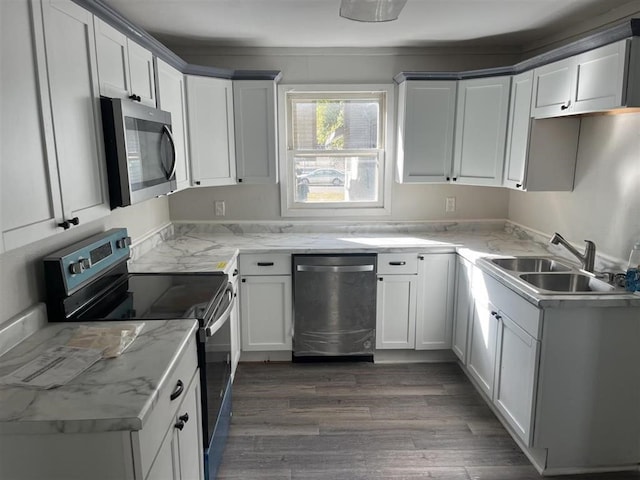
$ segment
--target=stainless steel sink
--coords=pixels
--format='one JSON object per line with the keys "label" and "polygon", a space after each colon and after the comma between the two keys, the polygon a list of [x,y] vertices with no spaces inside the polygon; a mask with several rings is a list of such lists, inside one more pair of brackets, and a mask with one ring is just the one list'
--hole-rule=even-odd
{"label": "stainless steel sink", "polygon": [[556,260],[545,257],[514,257],[512,258],[494,258],[489,260],[497,266],[507,270],[518,272],[567,272],[572,270],[572,267]]}
{"label": "stainless steel sink", "polygon": [[591,294],[618,293],[622,294],[627,293],[623,290],[618,290],[614,286],[585,274],[577,273],[525,273],[519,275],[519,278],[540,290],[544,290],[556,293],[576,294],[585,293]]}

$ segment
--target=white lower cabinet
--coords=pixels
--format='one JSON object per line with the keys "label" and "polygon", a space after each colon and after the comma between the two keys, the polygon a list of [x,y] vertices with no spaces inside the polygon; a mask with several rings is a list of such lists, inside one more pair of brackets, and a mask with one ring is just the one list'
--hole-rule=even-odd
{"label": "white lower cabinet", "polygon": [[490,400],[493,398],[496,351],[498,324],[496,317],[497,311],[495,307],[485,298],[476,298],[473,302],[470,329],[467,367],[471,376],[476,380],[478,385]]}
{"label": "white lower cabinet", "polygon": [[415,345],[416,306],[418,282],[418,275],[378,275],[377,298],[376,327],[376,349],[413,349]]}
{"label": "white lower cabinet", "polygon": [[[249,254],[240,256],[240,307],[242,346],[242,351],[292,351],[292,298],[291,255],[257,255]],[[258,275],[262,268],[265,274]]]}
{"label": "white lower cabinet", "polygon": [[498,330],[494,398],[494,404],[521,440],[528,446],[532,446],[533,434],[533,412],[537,374],[538,357],[541,344],[520,327],[501,310],[497,315],[498,322]]}
{"label": "white lower cabinet", "polygon": [[467,362],[467,351],[469,324],[472,303],[471,292],[471,285],[473,266],[469,261],[459,256],[456,256],[455,294],[454,305],[452,343],[452,349],[464,366]]}
{"label": "white lower cabinet", "polygon": [[201,428],[200,393],[200,381],[198,373],[193,379],[190,386],[184,393],[184,399],[167,431],[153,463],[145,478],[149,480],[182,480],[203,479],[204,474],[203,451],[200,440],[202,436]]}
{"label": "white lower cabinet", "polygon": [[417,302],[415,345],[415,350],[446,349],[451,348],[453,320],[453,310],[454,284],[457,254],[419,254],[419,276]]}

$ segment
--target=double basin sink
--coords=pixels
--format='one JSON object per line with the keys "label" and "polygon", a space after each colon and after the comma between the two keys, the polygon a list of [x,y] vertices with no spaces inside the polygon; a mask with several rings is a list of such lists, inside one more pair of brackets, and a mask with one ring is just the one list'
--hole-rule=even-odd
{"label": "double basin sink", "polygon": [[515,276],[539,293],[550,294],[626,294],[625,290],[598,279],[592,275],[578,270],[569,264],[550,257],[510,257],[508,258],[488,258],[484,260]]}

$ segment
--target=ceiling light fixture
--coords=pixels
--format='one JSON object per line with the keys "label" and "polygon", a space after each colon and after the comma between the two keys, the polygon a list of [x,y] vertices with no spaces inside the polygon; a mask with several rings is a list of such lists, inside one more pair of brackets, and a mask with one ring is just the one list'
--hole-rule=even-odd
{"label": "ceiling light fixture", "polygon": [[407,1],[408,0],[341,0],[340,12],[340,16],[351,20],[363,22],[384,22],[396,20]]}

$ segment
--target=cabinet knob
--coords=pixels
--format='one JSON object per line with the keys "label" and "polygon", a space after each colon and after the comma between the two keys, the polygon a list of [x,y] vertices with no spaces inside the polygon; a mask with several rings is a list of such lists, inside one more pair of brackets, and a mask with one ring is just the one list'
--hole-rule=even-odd
{"label": "cabinet knob", "polygon": [[569,107],[569,103],[566,104],[561,106],[561,110],[563,110],[563,111],[568,109]]}
{"label": "cabinet knob", "polygon": [[246,279],[243,278],[241,281],[242,283],[246,283]]}
{"label": "cabinet knob", "polygon": [[495,311],[491,311],[490,314],[495,317],[497,316],[497,312]]}
{"label": "cabinet knob", "polygon": [[378,277],[378,279],[379,281],[383,281],[383,277]]}
{"label": "cabinet knob", "polygon": [[195,181],[194,184],[197,185],[201,185],[201,182],[199,181]]}
{"label": "cabinet knob", "polygon": [[234,269],[232,276],[234,276],[234,277],[238,275],[239,271],[238,273],[238,269]]}
{"label": "cabinet knob", "polygon": [[447,176],[446,179],[448,181],[452,180],[451,179],[451,177]]}
{"label": "cabinet knob", "polygon": [[74,225],[79,225],[80,221],[78,217],[75,217],[71,219],[70,218],[69,222]]}
{"label": "cabinet knob", "polygon": [[184,426],[185,426],[185,422],[181,420],[174,425],[178,430],[183,430]]}
{"label": "cabinet knob", "polygon": [[189,417],[188,413],[186,413],[178,417],[180,421],[184,422],[185,424],[189,421]]}
{"label": "cabinet knob", "polygon": [[141,101],[141,97],[138,95],[133,94],[129,96],[129,99],[139,102]]}
{"label": "cabinet knob", "polygon": [[457,177],[452,177],[452,179],[454,182],[457,181]]}
{"label": "cabinet knob", "polygon": [[243,181],[243,179],[242,178],[238,178],[238,183],[242,183]]}
{"label": "cabinet knob", "polygon": [[418,257],[419,260],[423,260],[426,258],[422,255],[421,255],[419,256]]}
{"label": "cabinet knob", "polygon": [[519,183],[515,185],[517,189],[518,188],[521,188],[522,186],[523,185]]}
{"label": "cabinet knob", "polygon": [[62,228],[65,230],[69,229],[71,226],[70,222],[66,220],[58,224],[58,227]]}

